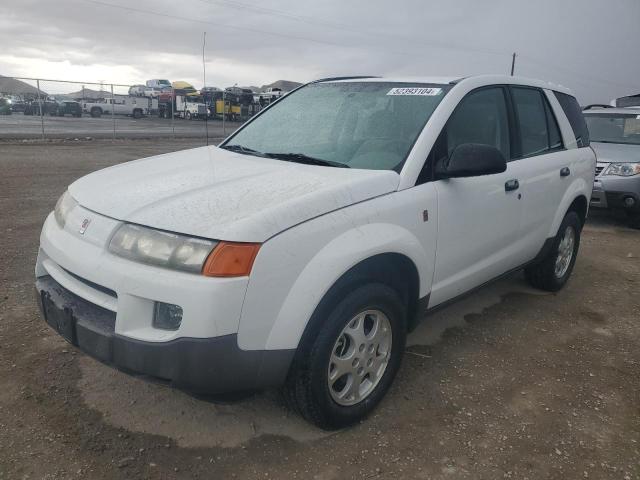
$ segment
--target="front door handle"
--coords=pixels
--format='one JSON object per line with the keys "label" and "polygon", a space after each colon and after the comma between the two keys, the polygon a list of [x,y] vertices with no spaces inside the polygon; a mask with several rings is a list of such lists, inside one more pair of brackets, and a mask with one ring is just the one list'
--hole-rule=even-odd
{"label": "front door handle", "polygon": [[519,181],[516,179],[512,179],[505,182],[505,191],[508,191],[506,192],[517,190],[519,187]]}
{"label": "front door handle", "polygon": [[560,170],[560,176],[563,177],[569,176],[571,172],[570,171],[569,167],[565,167]]}

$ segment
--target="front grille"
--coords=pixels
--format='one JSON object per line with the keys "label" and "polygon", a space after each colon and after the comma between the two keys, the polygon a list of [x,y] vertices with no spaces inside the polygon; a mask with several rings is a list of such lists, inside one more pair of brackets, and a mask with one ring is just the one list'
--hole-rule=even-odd
{"label": "front grille", "polygon": [[64,269],[65,272],[77,280],[86,285],[92,288],[108,295],[113,298],[117,299],[117,295],[115,291],[103,286],[90,281],[73,273],[66,269]]}
{"label": "front grille", "polygon": [[596,168],[595,172],[596,176],[599,176],[601,174],[605,167],[604,165],[597,165]]}

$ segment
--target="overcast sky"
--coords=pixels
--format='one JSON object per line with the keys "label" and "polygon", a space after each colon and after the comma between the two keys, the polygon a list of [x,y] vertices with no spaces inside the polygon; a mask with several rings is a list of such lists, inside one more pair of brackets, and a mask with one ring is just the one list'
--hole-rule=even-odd
{"label": "overcast sky", "polygon": [[[222,87],[233,85],[261,85],[280,79],[306,81],[325,76],[352,74],[429,76],[509,73],[512,52],[517,52],[516,74],[544,79],[570,87],[582,103],[606,102],[623,94],[640,93],[640,0],[450,0],[446,1],[408,0],[315,0],[180,0],[17,0],[0,2],[0,73],[4,75],[132,84],[155,78],[189,81],[199,88],[202,84],[202,34],[207,31],[206,58],[207,84]],[[48,92],[68,90],[50,84],[41,87]]]}

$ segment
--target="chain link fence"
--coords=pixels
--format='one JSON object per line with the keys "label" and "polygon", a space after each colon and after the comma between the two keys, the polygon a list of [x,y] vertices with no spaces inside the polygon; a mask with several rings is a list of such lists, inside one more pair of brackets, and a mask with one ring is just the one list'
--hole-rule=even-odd
{"label": "chain link fence", "polygon": [[235,86],[224,89],[207,87],[197,90],[185,82],[175,82],[171,84],[165,80],[150,80],[144,85],[132,85],[90,82],[79,82],[45,79],[12,77],[11,82],[0,84],[0,138],[11,139],[39,138],[43,139],[64,138],[202,138],[204,144],[217,143],[235,130],[245,121],[282,95],[279,91],[263,94]]}

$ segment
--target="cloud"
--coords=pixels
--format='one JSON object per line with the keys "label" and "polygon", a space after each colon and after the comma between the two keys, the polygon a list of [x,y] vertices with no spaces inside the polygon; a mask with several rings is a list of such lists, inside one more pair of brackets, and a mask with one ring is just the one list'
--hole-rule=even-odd
{"label": "cloud", "polygon": [[518,52],[516,73],[564,84],[573,89],[582,102],[603,102],[619,95],[640,92],[640,65],[636,60],[637,20],[640,16],[640,4],[637,0],[568,2],[509,0],[433,2],[410,0],[392,3],[379,0],[303,2],[276,0],[251,3],[247,0],[186,0],[179,2],[164,0],[129,2],[122,0],[24,0],[0,4],[0,74],[128,84],[140,83],[149,78],[167,78],[202,85],[202,32],[207,31],[207,84],[223,87],[237,83],[241,85],[261,85],[281,78],[304,81],[323,76],[348,74],[409,75],[470,75],[480,73],[508,73],[512,51]]}

